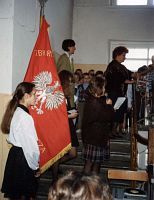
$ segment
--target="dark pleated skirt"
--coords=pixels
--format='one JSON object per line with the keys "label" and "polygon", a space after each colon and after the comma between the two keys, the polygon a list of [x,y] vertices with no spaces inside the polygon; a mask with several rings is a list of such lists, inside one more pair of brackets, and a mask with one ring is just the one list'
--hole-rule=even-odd
{"label": "dark pleated skirt", "polygon": [[5,168],[3,181],[2,185],[1,192],[4,193],[4,197],[10,198],[13,199],[18,199],[22,196],[25,196],[26,198],[27,199],[31,197],[35,198],[38,185],[38,181],[36,177],[35,179],[34,173],[36,173],[29,167],[24,155],[22,148],[13,146],[10,150],[8,156]]}
{"label": "dark pleated skirt", "polygon": [[86,160],[90,160],[91,162],[100,163],[104,161],[109,159],[110,157],[110,146],[108,141],[108,144],[105,146],[97,146],[89,144],[84,144],[83,149],[83,159]]}

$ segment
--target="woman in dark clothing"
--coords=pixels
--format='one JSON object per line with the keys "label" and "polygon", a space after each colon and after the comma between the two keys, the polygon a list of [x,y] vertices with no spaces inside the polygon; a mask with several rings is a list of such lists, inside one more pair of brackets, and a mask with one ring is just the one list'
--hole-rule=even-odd
{"label": "woman in dark clothing", "polygon": [[95,77],[91,82],[88,89],[88,98],[86,99],[83,118],[82,132],[83,148],[83,156],[85,160],[84,172],[87,173],[92,172],[99,173],[100,169],[101,161],[102,163],[105,159],[109,158],[109,134],[111,130],[111,125],[113,118],[114,114],[114,110],[112,106],[110,104],[112,103],[110,99],[107,100],[103,93],[104,89],[104,81],[105,80],[100,77]]}
{"label": "woman in dark clothing", "polygon": [[[118,47],[116,47],[113,52],[113,59],[111,63],[110,62],[105,73],[106,81],[106,92],[109,98],[111,98],[113,105],[114,105],[118,97],[125,97],[126,95],[127,89],[127,85],[135,82],[132,80],[133,73],[127,69],[124,65],[120,64],[125,60],[126,53],[128,53],[128,49],[126,47],[120,46]],[[127,111],[127,101],[125,101],[122,105],[115,113],[114,125],[113,130],[113,135],[115,135],[115,134],[117,130],[116,130],[119,124],[119,132],[122,132],[123,125],[124,119],[124,113],[128,112]]]}

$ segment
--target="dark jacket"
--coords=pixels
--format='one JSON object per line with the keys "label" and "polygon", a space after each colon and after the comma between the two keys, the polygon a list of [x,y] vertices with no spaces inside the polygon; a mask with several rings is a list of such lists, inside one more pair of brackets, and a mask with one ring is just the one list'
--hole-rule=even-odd
{"label": "dark jacket", "polygon": [[82,132],[82,137],[83,143],[91,144],[97,146],[102,146],[106,145],[109,139],[109,134],[111,130],[111,125],[113,120],[114,114],[114,110],[112,106],[106,104],[106,98],[107,97],[103,96],[99,98],[92,96],[94,95],[89,94],[89,96],[86,101],[85,104],[83,119]]}
{"label": "dark jacket", "polygon": [[109,64],[105,73],[106,81],[106,92],[107,92],[109,96],[111,96],[115,95],[116,97],[125,96],[127,89],[127,84],[123,83],[126,81],[124,80],[130,80],[132,72],[128,70],[125,66],[115,60],[114,60],[110,63]]}

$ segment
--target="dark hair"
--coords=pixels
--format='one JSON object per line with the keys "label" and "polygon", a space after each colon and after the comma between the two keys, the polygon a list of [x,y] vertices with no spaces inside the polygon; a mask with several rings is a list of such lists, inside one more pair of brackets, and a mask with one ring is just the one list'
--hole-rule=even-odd
{"label": "dark hair", "polygon": [[2,120],[1,127],[2,132],[5,133],[9,133],[10,129],[10,124],[14,113],[19,103],[19,102],[23,97],[25,93],[30,94],[35,86],[33,83],[25,82],[21,82],[17,87],[14,93],[12,98],[8,104]]}
{"label": "dark hair", "polygon": [[102,89],[102,92],[105,84],[105,80],[103,78],[99,77],[94,77],[90,82],[88,89],[89,87],[89,92],[93,95],[95,95],[97,93],[98,89]]}
{"label": "dark hair", "polygon": [[82,69],[76,69],[75,72],[76,75],[77,73],[80,77],[80,80],[82,78],[83,74]]}
{"label": "dark hair", "polygon": [[92,69],[87,72],[91,75],[94,75],[95,73],[96,72]]}
{"label": "dark hair", "polygon": [[89,76],[89,73],[85,72],[84,74],[83,72],[83,78],[85,76]]}
{"label": "dark hair", "polygon": [[68,174],[62,177],[50,188],[48,196],[48,200],[111,200],[112,198],[109,188],[109,187],[102,182],[100,177],[96,175],[88,175],[82,174],[78,172],[69,172]]}
{"label": "dark hair", "polygon": [[143,67],[138,68],[138,71],[136,72],[140,73],[145,71],[149,68],[145,65],[141,66]]}
{"label": "dark hair", "polygon": [[115,58],[123,53],[128,53],[128,49],[126,47],[122,46],[120,46],[116,47],[113,51],[112,56],[113,59],[117,59]]}
{"label": "dark hair", "polygon": [[99,70],[97,72],[96,70],[95,76],[98,76],[103,77],[104,75],[103,71]]}
{"label": "dark hair", "polygon": [[79,68],[75,70],[75,73],[84,73],[81,71],[83,70]]}
{"label": "dark hair", "polygon": [[65,39],[62,44],[62,49],[65,51],[69,51],[68,47],[74,47],[75,45],[75,41],[71,39]]}
{"label": "dark hair", "polygon": [[74,82],[75,80],[75,76],[78,77],[79,82],[80,81],[82,77],[80,74],[75,72],[74,75]]}
{"label": "dark hair", "polygon": [[63,70],[61,71],[60,71],[58,75],[62,86],[70,82],[70,78],[74,79],[73,78],[73,74],[69,71],[67,70]]}
{"label": "dark hair", "polygon": [[70,85],[70,80],[71,78],[73,82],[74,81],[73,76],[73,75],[70,71],[66,70],[61,70],[63,71],[60,71],[58,75],[64,92],[65,97],[66,95],[67,97],[66,92],[66,90],[68,95],[69,92],[67,91],[71,88],[69,87]]}

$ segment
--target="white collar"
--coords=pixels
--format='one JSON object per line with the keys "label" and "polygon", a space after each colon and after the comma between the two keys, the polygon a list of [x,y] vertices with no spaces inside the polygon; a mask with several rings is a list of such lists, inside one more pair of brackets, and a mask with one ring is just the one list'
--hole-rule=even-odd
{"label": "white collar", "polygon": [[73,56],[74,55],[70,55],[68,52],[64,51],[64,52],[67,56],[69,59],[71,63]]}
{"label": "white collar", "polygon": [[69,53],[65,51],[64,53],[70,58],[70,57]]}

